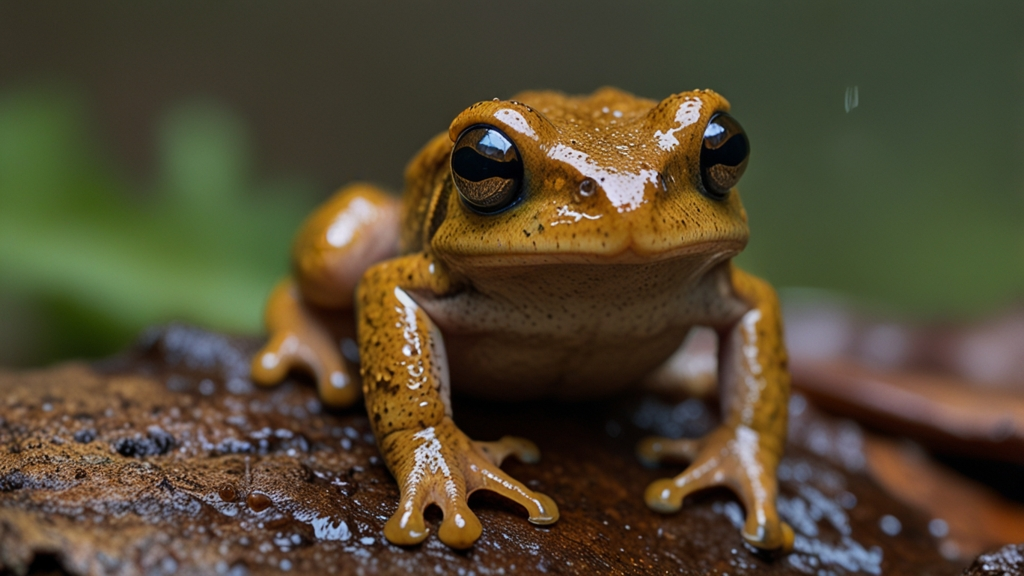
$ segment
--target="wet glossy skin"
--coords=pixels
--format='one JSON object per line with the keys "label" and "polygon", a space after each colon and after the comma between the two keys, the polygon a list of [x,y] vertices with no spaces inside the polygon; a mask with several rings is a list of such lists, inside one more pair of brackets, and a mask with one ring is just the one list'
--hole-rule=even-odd
{"label": "wet glossy skin", "polygon": [[[356,185],[343,189],[308,219],[293,247],[293,277],[278,286],[267,305],[267,325],[272,338],[253,361],[253,378],[262,383],[278,382],[291,367],[313,372],[325,402],[346,406],[359,399],[352,368],[338,350],[339,320],[355,304],[363,393],[380,449],[402,492],[398,508],[384,529],[390,542],[413,545],[428,536],[422,510],[434,503],[445,513],[438,535],[448,545],[464,549],[477,540],[482,528],[465,500],[475,489],[493,490],[525,506],[531,522],[548,525],[559,518],[555,503],[503,473],[498,465],[508,455],[535,462],[540,454],[530,441],[506,437],[497,442],[474,442],[455,425],[449,401],[449,386],[489,398],[588,397],[609,394],[642,381],[675,354],[692,326],[712,326],[719,334],[723,426],[702,440],[650,438],[639,446],[640,457],[652,461],[684,459],[692,463],[680,476],[652,483],[644,497],[650,507],[661,512],[678,511],[686,494],[718,484],[735,490],[748,512],[743,537],[754,546],[770,549],[791,546],[793,535],[775,513],[776,468],[784,446],[789,385],[777,298],[769,285],[730,264],[749,237],[745,214],[735,189],[718,196],[703,193],[699,162],[705,130],[712,116],[729,108],[725,99],[710,91],[683,92],[659,103],[605,88],[584,99],[553,93],[524,93],[509,101],[492,100],[469,107],[452,122],[449,132],[432,140],[409,165],[402,206],[370,186]],[[521,191],[512,207],[488,215],[470,208],[456,186],[451,162],[453,142],[475,125],[496,128],[513,142],[523,165]]]}

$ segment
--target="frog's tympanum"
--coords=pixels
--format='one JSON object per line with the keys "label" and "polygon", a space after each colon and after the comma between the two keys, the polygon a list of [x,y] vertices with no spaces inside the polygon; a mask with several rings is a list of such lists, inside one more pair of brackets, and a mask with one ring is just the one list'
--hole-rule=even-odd
{"label": "frog's tympanum", "polygon": [[[651,483],[644,496],[649,507],[663,513],[679,510],[686,495],[711,486],[726,486],[736,493],[747,510],[743,538],[764,550],[789,547],[794,533],[776,514],[776,471],[785,441],[789,384],[779,307],[773,288],[730,263],[748,242],[748,221],[735,187],[748,162],[749,141],[724,98],[709,90],[684,92],[655,103],[607,87],[586,98],[539,91],[473,105],[454,118],[447,133],[432,139],[408,166],[402,202],[366,184],[341,189],[305,222],[294,243],[292,276],[273,291],[266,312],[270,340],[253,361],[253,377],[262,384],[275,383],[293,367],[313,373],[325,403],[346,407],[360,398],[352,363],[360,362],[362,393],[383,458],[400,486],[400,501],[383,531],[390,542],[411,546],[428,536],[423,509],[436,504],[444,515],[437,535],[449,547],[468,548],[481,535],[481,524],[466,502],[471,492],[488,489],[523,505],[532,524],[553,524],[559,516],[555,502],[505,474],[498,465],[510,454],[531,463],[540,457],[532,442],[508,436],[492,443],[470,439],[458,428],[449,400],[450,388],[491,399],[584,398],[607,395],[641,382],[677,353],[692,326],[707,326],[718,332],[723,425],[702,439],[647,439],[638,450],[647,461],[685,459],[691,464],[681,475]],[[358,356],[339,345],[339,323],[346,313],[355,315]]]}

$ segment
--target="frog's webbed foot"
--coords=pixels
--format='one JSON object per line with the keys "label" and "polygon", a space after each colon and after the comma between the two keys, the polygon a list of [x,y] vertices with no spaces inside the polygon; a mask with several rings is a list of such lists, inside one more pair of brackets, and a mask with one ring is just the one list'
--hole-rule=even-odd
{"label": "frog's webbed foot", "polygon": [[284,281],[274,289],[267,306],[267,323],[271,338],[254,357],[251,366],[251,374],[254,382],[268,387],[283,380],[290,370],[297,369],[311,373],[316,379],[320,397],[329,406],[351,406],[360,396],[360,390],[330,333],[310,312],[300,301],[294,285],[291,281]]}
{"label": "frog's webbed foot", "polygon": [[506,437],[496,442],[476,442],[468,439],[447,416],[439,425],[416,431],[407,430],[391,433],[381,441],[381,449],[399,483],[401,494],[398,509],[385,525],[384,532],[388,540],[398,545],[412,545],[421,542],[428,534],[423,515],[424,510],[432,504],[441,508],[443,519],[438,534],[441,541],[451,547],[462,549],[471,546],[480,536],[482,529],[480,522],[467,503],[468,496],[477,490],[491,490],[523,506],[527,511],[531,523],[543,525],[554,523],[559,516],[557,507],[549,497],[531,490],[502,471],[498,466],[507,455],[515,455],[526,462],[537,461],[539,452],[534,444],[521,438]]}
{"label": "frog's webbed foot", "polygon": [[714,486],[726,486],[738,495],[746,510],[746,520],[742,535],[749,544],[761,549],[792,549],[794,534],[791,528],[779,518],[776,506],[777,483],[775,472],[779,458],[775,451],[764,447],[757,432],[743,425],[723,426],[701,439],[672,439],[656,437],[645,439],[638,447],[638,454],[644,461],[653,462],[685,460],[692,462],[682,474],[672,478],[660,479],[650,484],[645,493],[645,501],[650,508],[658,512],[669,513],[679,510],[685,497],[700,490]]}

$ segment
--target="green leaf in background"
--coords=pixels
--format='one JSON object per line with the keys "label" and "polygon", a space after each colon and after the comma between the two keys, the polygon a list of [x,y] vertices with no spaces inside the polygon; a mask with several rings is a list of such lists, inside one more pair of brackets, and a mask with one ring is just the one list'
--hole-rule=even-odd
{"label": "green leaf in background", "polygon": [[286,272],[289,239],[316,199],[314,187],[294,179],[267,179],[254,174],[246,126],[237,116],[212,102],[186,102],[167,112],[159,127],[159,182],[149,193],[131,190],[91,139],[85,106],[66,90],[36,89],[0,95],[0,363],[28,365],[69,356],[109,354],[148,324],[178,319],[234,332],[259,332],[262,303],[274,282]]}

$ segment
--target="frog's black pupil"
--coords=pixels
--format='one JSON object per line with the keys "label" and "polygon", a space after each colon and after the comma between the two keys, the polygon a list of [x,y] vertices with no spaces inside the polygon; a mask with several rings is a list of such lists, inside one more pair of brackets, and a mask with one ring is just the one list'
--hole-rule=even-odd
{"label": "frog's black pupil", "polygon": [[499,130],[491,126],[482,125],[469,128],[460,135],[454,146],[450,162],[453,180],[464,203],[478,213],[495,214],[513,205],[519,197],[524,171],[522,161],[512,141]]}
{"label": "frog's black pupil", "polygon": [[719,113],[712,117],[704,133],[700,157],[700,171],[702,187],[707,196],[717,200],[724,199],[736,184],[745,170],[750,152],[749,142],[744,131],[737,121],[726,113]]}
{"label": "frog's black pupil", "polygon": [[494,177],[507,179],[512,178],[518,178],[522,172],[522,166],[518,158],[510,161],[498,161],[482,154],[472,147],[467,146],[454,151],[452,157],[452,170],[462,178],[471,182],[478,182]]}
{"label": "frog's black pupil", "polygon": [[704,151],[706,155],[706,159],[704,163],[709,166],[720,164],[727,166],[737,166],[743,162],[749,154],[749,145],[745,134],[741,133],[730,136],[724,143],[715,148],[710,148]]}

